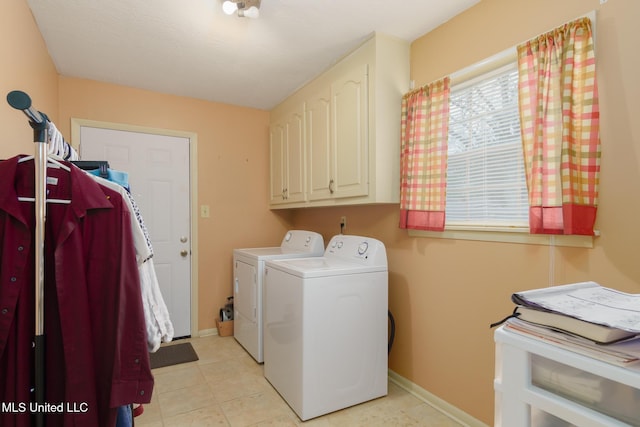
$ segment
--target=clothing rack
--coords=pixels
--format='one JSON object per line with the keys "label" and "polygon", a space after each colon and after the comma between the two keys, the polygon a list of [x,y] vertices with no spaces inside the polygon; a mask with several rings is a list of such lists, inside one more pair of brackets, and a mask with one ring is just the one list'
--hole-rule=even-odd
{"label": "clothing rack", "polygon": [[[44,307],[44,244],[46,213],[46,171],[47,163],[48,119],[46,115],[33,108],[30,96],[21,91],[12,91],[7,96],[7,102],[14,108],[22,111],[28,118],[34,134],[34,143],[38,144],[34,155],[35,171],[35,251],[35,335],[34,339],[35,365],[35,374],[34,395],[36,403],[45,403],[45,362]],[[36,426],[40,427],[44,426],[44,414],[41,410],[36,415]]]}

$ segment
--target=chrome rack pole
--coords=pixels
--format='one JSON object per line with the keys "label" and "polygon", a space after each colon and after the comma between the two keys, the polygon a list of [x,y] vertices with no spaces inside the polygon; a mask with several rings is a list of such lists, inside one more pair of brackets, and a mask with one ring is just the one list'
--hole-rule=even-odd
{"label": "chrome rack pole", "polygon": [[[47,116],[32,108],[30,97],[26,93],[19,91],[12,91],[7,96],[7,101],[13,108],[21,110],[29,119],[30,124],[34,132],[34,141],[38,145],[34,156],[35,176],[35,281],[35,336],[33,345],[35,353],[35,402],[39,404],[45,403],[45,354],[44,315],[44,251],[46,208],[46,189],[47,143],[48,139],[47,130]],[[44,411],[37,411],[35,415],[37,427],[44,427]]]}

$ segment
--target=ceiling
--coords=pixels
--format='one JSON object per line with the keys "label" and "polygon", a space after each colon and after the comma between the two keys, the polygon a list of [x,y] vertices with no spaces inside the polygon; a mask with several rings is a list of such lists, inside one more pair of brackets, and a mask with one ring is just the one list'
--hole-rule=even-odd
{"label": "ceiling", "polygon": [[223,14],[220,0],[27,0],[59,74],[69,77],[83,78],[222,103],[269,110],[359,45],[374,32],[386,33],[412,42],[480,0],[262,0],[259,19],[243,18]]}

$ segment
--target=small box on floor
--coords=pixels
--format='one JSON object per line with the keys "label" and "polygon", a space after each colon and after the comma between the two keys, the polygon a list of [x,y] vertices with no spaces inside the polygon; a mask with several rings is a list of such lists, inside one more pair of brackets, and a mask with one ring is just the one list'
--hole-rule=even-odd
{"label": "small box on floor", "polygon": [[232,336],[233,336],[234,330],[234,324],[233,320],[221,321],[220,319],[216,319],[216,326],[218,331],[218,335],[223,337]]}

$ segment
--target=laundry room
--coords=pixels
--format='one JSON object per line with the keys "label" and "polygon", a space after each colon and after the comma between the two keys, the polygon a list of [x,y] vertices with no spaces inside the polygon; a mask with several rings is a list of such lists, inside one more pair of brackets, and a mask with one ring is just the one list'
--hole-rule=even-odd
{"label": "laundry room", "polygon": [[[397,405],[412,399],[420,403],[393,413],[395,425],[493,426],[498,410],[495,397],[496,345],[492,324],[513,312],[512,294],[523,290],[590,281],[631,294],[640,294],[640,269],[635,242],[640,239],[640,102],[637,76],[640,4],[634,0],[542,0],[536,1],[488,0],[455,2],[465,7],[409,40],[397,40],[376,27],[345,42],[351,48],[317,68],[315,77],[301,81],[287,93],[274,94],[258,68],[247,80],[218,84],[218,99],[204,90],[186,93],[179,76],[205,59],[188,60],[182,39],[199,33],[214,34],[206,13],[213,13],[230,35],[234,24],[243,25],[237,37],[250,37],[252,30],[269,23],[270,0],[262,0],[259,18],[222,16],[221,0],[163,1],[150,16],[138,0],[130,12],[137,31],[130,35],[110,25],[106,15],[94,21],[82,14],[84,35],[70,30],[54,31],[38,13],[53,16],[51,8],[81,7],[71,0],[5,0],[0,12],[0,92],[25,91],[37,110],[44,113],[71,146],[80,149],[79,140],[94,139],[93,161],[108,151],[115,167],[126,156],[112,144],[115,136],[140,137],[147,135],[184,141],[181,151],[169,155],[152,147],[141,157],[168,164],[148,184],[158,197],[151,202],[139,196],[140,207],[168,214],[148,218],[149,229],[162,237],[153,246],[158,277],[180,273],[176,267],[163,267],[161,251],[173,251],[186,279],[173,279],[185,294],[161,287],[166,304],[186,304],[173,323],[175,343],[194,341],[202,384],[185,371],[154,370],[155,389],[136,425],[183,425],[169,420],[215,410],[223,425],[250,425],[240,417],[249,403],[229,387],[241,366],[261,378],[236,382],[261,393],[285,412],[263,412],[252,424],[295,425],[305,422],[280,389],[267,378],[269,358],[244,347],[236,338],[217,335],[220,311],[234,294],[234,250],[279,247],[289,231],[316,232],[324,250],[336,235],[356,236],[382,243],[385,250],[388,314],[393,318],[386,325],[388,396]],[[451,97],[457,93],[456,80],[467,72],[484,72],[489,61],[508,63],[502,53],[550,31],[586,17],[593,33],[599,116],[599,142],[597,183],[598,201],[591,211],[592,234],[532,233],[508,227],[466,227],[450,223],[450,214],[440,216],[444,231],[411,229],[406,223],[415,220],[401,203],[401,168],[402,96],[451,76]],[[283,153],[274,152],[272,143],[306,117],[293,108],[305,102],[309,112],[324,112],[321,101],[336,88],[327,83],[336,75],[351,83],[362,77],[377,89],[366,99],[370,122],[363,129],[355,119],[337,126],[349,136],[364,139],[368,145],[343,144],[336,155],[303,143],[336,129],[298,128],[300,151],[288,151],[287,156],[364,157],[337,181],[325,170],[288,167],[288,176],[303,176],[298,187],[282,184]],[[2,159],[36,154],[35,133],[27,117],[3,99],[0,114]],[[91,55],[60,48],[104,32],[126,53],[112,66],[90,67],[107,45],[90,45]],[[144,43],[155,37],[153,24],[175,15],[177,20],[193,12],[194,24],[188,28],[169,28],[171,57],[158,58]],[[377,396],[343,418],[329,414],[325,425],[384,425],[385,415],[361,408],[386,398]],[[374,45],[370,69],[348,76],[340,66]],[[135,56],[154,58],[153,67],[175,77],[174,85],[158,88],[159,76],[136,66]],[[3,251],[0,303],[4,309],[13,276]],[[276,68],[279,80],[294,80],[275,52],[267,67]],[[19,411],[20,402],[3,394],[0,421],[10,416],[9,399]],[[391,97],[380,80],[396,78],[402,80]],[[260,42],[258,48],[272,42],[299,44],[274,34]],[[171,193],[161,184],[172,172],[179,189]],[[178,213],[170,201],[185,195],[184,212]],[[427,413],[454,421],[428,424]],[[143,76],[144,85],[127,84],[129,75]],[[163,238],[176,231],[174,245],[168,250]],[[223,67],[240,71],[244,64],[230,61]],[[126,167],[133,183],[138,169],[132,164]],[[1,370],[13,363],[0,353]],[[340,2],[331,2],[335,14],[342,14]],[[219,78],[214,72],[203,77],[213,83]],[[204,387],[217,398],[201,398]],[[179,390],[169,385],[192,381]],[[243,327],[243,320],[234,319],[234,328]],[[523,205],[529,213],[525,184]],[[234,97],[237,86],[244,89],[242,96]],[[198,344],[201,336],[215,341]],[[297,22],[298,31],[306,31],[303,22]],[[4,231],[4,252],[10,242]],[[189,3],[208,3],[199,9]]]}

